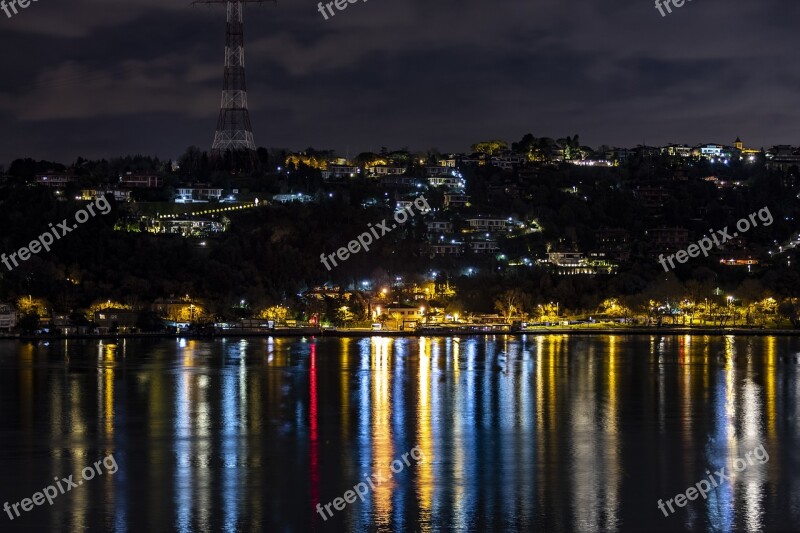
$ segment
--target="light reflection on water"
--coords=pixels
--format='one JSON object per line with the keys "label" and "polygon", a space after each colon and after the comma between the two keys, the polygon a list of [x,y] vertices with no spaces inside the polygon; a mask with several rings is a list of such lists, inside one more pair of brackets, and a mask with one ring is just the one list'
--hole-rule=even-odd
{"label": "light reflection on water", "polygon": [[[100,477],[11,522],[2,514],[3,531],[34,528],[75,530],[280,531],[330,530],[371,531],[503,530],[603,531],[692,529],[720,531],[788,529],[800,522],[798,452],[798,339],[778,337],[600,336],[553,335],[444,338],[280,339],[66,341],[43,344],[0,342],[0,435],[6,445],[0,457],[0,501],[18,502],[40,490],[55,476],[65,477],[112,453],[120,467],[116,475]],[[723,467],[732,479],[665,518],[657,506]],[[329,504],[374,474],[393,475],[339,511]],[[763,443],[770,460],[736,472],[735,461]],[[424,459],[392,474],[390,463],[417,448]]]}

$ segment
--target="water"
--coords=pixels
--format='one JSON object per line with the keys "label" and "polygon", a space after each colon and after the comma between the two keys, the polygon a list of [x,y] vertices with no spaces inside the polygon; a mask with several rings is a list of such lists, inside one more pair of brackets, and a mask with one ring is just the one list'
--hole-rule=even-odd
{"label": "water", "polygon": [[[310,339],[57,341],[43,344],[0,341],[0,503],[14,504],[72,474],[81,485],[14,517],[0,510],[0,531],[513,531],[792,530],[800,523],[800,424],[798,420],[800,339],[787,337],[593,336],[527,336],[409,339]],[[662,513],[656,502],[672,499],[724,467],[726,479],[702,496]],[[82,480],[84,469],[105,458],[92,479]],[[762,445],[769,458],[753,456],[752,451]]]}

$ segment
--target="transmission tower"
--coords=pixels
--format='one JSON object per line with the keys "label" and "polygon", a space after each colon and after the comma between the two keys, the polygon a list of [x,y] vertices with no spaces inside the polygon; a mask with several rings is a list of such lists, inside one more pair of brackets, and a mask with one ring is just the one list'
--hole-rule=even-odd
{"label": "transmission tower", "polygon": [[250,152],[253,160],[256,147],[254,141],[248,108],[244,61],[243,4],[252,3],[276,2],[276,0],[194,0],[193,4],[225,4],[227,9],[226,41],[223,86],[219,117],[212,147],[212,157],[218,157],[230,150],[234,152],[245,150]]}

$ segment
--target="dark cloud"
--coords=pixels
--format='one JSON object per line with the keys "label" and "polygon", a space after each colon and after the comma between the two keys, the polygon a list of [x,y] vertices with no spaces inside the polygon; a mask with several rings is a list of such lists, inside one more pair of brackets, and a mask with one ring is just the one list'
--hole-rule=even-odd
{"label": "dark cloud", "polygon": [[[525,0],[436,0],[374,0],[356,3],[326,22],[311,0],[247,6],[246,28],[249,98],[257,144],[301,148],[311,145],[353,153],[382,146],[462,150],[478,139],[499,137],[514,140],[526,133],[557,136],[580,133],[583,141],[594,145],[681,142],[730,142],[737,134],[753,146],[800,142],[795,130],[800,72],[795,54],[798,39],[793,22],[800,13],[800,5],[777,0],[746,1],[694,0],[662,18],[651,1]],[[221,82],[224,9],[220,6],[190,6],[188,1],[138,0],[111,3],[106,0],[39,1],[9,20],[0,12],[0,44],[5,68],[0,84],[0,162],[23,155],[64,160],[140,152],[173,158],[191,143],[207,148],[213,135]]]}

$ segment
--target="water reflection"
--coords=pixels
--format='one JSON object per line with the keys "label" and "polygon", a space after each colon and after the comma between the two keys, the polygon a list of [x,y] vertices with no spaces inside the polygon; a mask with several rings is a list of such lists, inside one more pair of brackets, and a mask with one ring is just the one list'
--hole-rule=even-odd
{"label": "water reflection", "polygon": [[[800,347],[798,339],[767,337],[614,336],[598,337],[557,335],[444,338],[290,339],[65,342],[0,344],[0,421],[9,450],[0,460],[4,484],[0,497],[13,502],[28,496],[54,477],[72,474],[112,453],[120,467],[116,475],[100,477],[22,520],[56,529],[175,530],[179,531],[250,530],[493,530],[616,531],[647,528],[729,531],[790,528],[799,519],[800,488],[792,473],[800,438],[798,366],[793,357]],[[665,518],[656,506],[724,467],[732,478]],[[377,474],[387,477],[364,496],[338,509],[330,505],[358,483]],[[771,459],[736,472],[736,460],[763,444]],[[424,459],[393,474],[389,466],[416,447]],[[329,503],[329,514],[318,512]]]}

